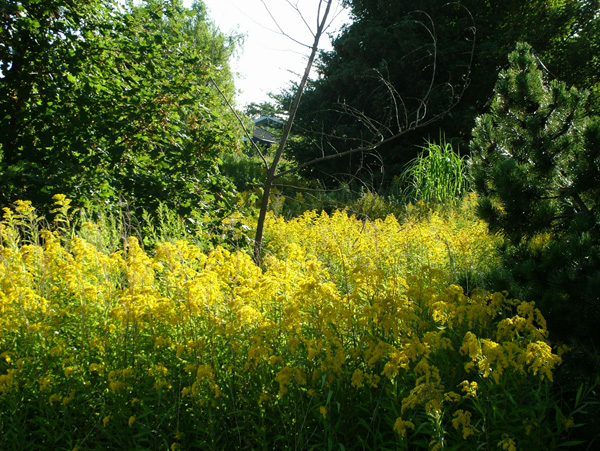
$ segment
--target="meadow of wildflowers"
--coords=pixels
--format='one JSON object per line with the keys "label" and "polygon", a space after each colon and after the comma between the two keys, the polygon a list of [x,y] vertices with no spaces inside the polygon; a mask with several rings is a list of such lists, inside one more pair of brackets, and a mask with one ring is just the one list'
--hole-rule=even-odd
{"label": "meadow of wildflowers", "polygon": [[362,221],[341,211],[330,215],[310,212],[292,220],[270,217],[266,225],[264,265],[257,268],[247,252],[218,246],[206,251],[185,240],[164,241],[146,250],[135,237],[126,237],[120,250],[111,253],[93,238],[99,224],[81,224],[76,231],[69,226],[69,201],[58,195],[54,219],[47,227],[28,202],[18,202],[13,209],[5,209],[0,231],[0,449],[475,449],[547,449],[568,440],[575,419],[561,413],[550,393],[554,374],[561,362],[561,351],[552,346],[544,320],[532,300],[520,301],[501,293],[487,293],[482,275],[498,263],[494,248],[497,238],[488,234],[485,224],[473,219],[470,203],[441,215],[415,207],[402,219]]}

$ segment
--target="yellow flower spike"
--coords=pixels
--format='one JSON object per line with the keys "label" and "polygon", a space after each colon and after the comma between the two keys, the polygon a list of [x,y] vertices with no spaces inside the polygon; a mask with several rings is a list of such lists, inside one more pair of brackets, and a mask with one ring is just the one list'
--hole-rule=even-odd
{"label": "yellow flower spike", "polygon": [[102,421],[104,429],[105,427],[106,429],[107,424],[110,422],[111,418],[111,416],[105,416]]}
{"label": "yellow flower spike", "polygon": [[476,360],[480,354],[480,347],[479,342],[475,334],[474,335],[471,331],[467,331],[463,339],[463,343],[460,349],[461,354],[469,356],[472,360]]}
{"label": "yellow flower spike", "polygon": [[4,359],[6,363],[10,364],[12,361],[11,357],[10,356],[8,351],[6,351],[1,354],[0,353],[0,358],[2,358]]}
{"label": "yellow flower spike", "polygon": [[284,361],[282,357],[280,356],[270,356],[269,359],[269,364],[272,366],[280,365],[284,363]]}
{"label": "yellow flower spike", "polygon": [[503,434],[502,439],[497,444],[498,448],[509,451],[517,451],[517,449],[515,441],[507,434]]}
{"label": "yellow flower spike", "polygon": [[275,379],[279,384],[280,387],[278,395],[279,397],[283,397],[288,391],[288,386],[293,375],[293,370],[289,366],[285,366],[276,375]]}
{"label": "yellow flower spike", "polygon": [[475,381],[471,381],[465,380],[459,384],[459,386],[465,394],[465,396],[473,398],[477,397],[478,383]]}
{"label": "yellow flower spike", "polygon": [[353,373],[353,374],[351,378],[351,385],[356,388],[358,389],[363,386],[363,382],[364,376],[363,378],[363,373],[360,369],[356,369]]}
{"label": "yellow flower spike", "polygon": [[128,426],[131,428],[135,422],[136,421],[136,417],[133,415],[134,416],[130,416],[128,420]]}
{"label": "yellow flower spike", "polygon": [[533,342],[528,344],[525,354],[525,363],[531,366],[530,368],[534,375],[539,375],[540,379],[548,378],[551,381],[553,381],[553,369],[562,363],[562,359],[557,355],[552,353],[551,347],[546,343],[541,341]]}
{"label": "yellow flower spike", "polygon": [[562,422],[563,422],[563,427],[566,429],[564,430],[568,430],[575,425],[575,423],[572,417],[568,418],[564,418]]}
{"label": "yellow flower spike", "polygon": [[41,377],[39,380],[39,387],[40,391],[43,391],[47,389],[51,384],[53,380],[53,378],[49,376],[45,376],[47,377]]}
{"label": "yellow flower spike", "polygon": [[525,434],[529,436],[532,432],[533,430],[538,428],[539,426],[537,422],[529,423],[528,425],[524,420],[523,423],[525,426]]}
{"label": "yellow flower spike", "polygon": [[65,405],[72,401],[75,398],[76,390],[70,390],[69,395],[62,398],[62,402],[64,406]]}
{"label": "yellow flower spike", "polygon": [[16,371],[11,369],[8,369],[6,374],[0,374],[0,395],[5,394],[17,387],[17,383],[14,378]]}
{"label": "yellow flower spike", "polygon": [[32,206],[32,202],[27,200],[28,201],[21,200],[17,200],[14,202],[15,206],[15,211],[20,214],[21,217],[24,217],[34,212],[35,208]]}
{"label": "yellow flower spike", "polygon": [[269,401],[270,399],[270,395],[267,393],[263,393],[265,392],[261,393],[257,404],[258,404],[259,407],[263,405],[262,404]]}
{"label": "yellow flower spike", "polygon": [[410,429],[414,430],[415,429],[415,425],[413,422],[404,420],[400,417],[398,417],[395,422],[393,428],[393,430],[397,432],[401,437],[405,438],[406,436],[407,430]]}
{"label": "yellow flower spike", "polygon": [[62,400],[62,396],[58,394],[53,394],[49,397],[49,401],[48,401],[51,407],[54,403]]}
{"label": "yellow flower spike", "polygon": [[326,420],[328,412],[328,408],[325,406],[320,406],[319,408],[319,412],[324,420],[325,418]]}
{"label": "yellow flower spike", "polygon": [[93,372],[100,372],[104,369],[104,365],[100,363],[91,363],[88,370],[90,373]]}
{"label": "yellow flower spike", "polygon": [[54,194],[52,198],[55,202],[55,204],[60,205],[62,205],[66,203],[68,204],[72,201],[71,200],[66,198],[66,195],[62,194]]}
{"label": "yellow flower spike", "polygon": [[441,405],[443,397],[443,393],[437,384],[425,383],[421,383],[421,384],[412,389],[408,397],[404,398],[402,402],[401,412],[403,415],[405,411],[412,409],[420,405],[424,405],[428,413],[439,409]]}
{"label": "yellow flower spike", "polygon": [[463,438],[465,441],[469,436],[478,432],[476,428],[471,425],[472,412],[466,411],[459,409],[453,415],[452,426],[457,430],[462,430]]}
{"label": "yellow flower spike", "polygon": [[416,382],[417,385],[423,382],[426,383],[434,383],[441,384],[441,377],[438,368],[429,364],[428,359],[424,358],[419,361],[419,362],[414,368],[414,372],[415,376],[418,376]]}
{"label": "yellow flower spike", "polygon": [[462,399],[461,395],[451,391],[451,392],[444,393],[444,401],[449,402],[451,403],[460,401]]}

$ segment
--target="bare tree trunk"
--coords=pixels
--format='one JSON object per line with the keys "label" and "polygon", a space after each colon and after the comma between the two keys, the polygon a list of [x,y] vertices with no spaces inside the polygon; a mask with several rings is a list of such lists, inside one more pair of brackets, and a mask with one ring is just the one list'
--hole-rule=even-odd
{"label": "bare tree trunk", "polygon": [[267,171],[267,175],[263,187],[263,191],[256,232],[255,237],[253,258],[256,265],[260,266],[262,258],[262,246],[265,221],[269,203],[269,197],[274,182],[277,177],[277,168],[282,155],[293,124],[298,107],[318,50],[319,41],[323,34],[327,24],[327,21],[333,0],[321,0],[319,4],[319,9],[324,3],[326,6],[323,15],[320,19],[316,30],[314,34],[314,40],[309,58],[302,78],[297,90],[279,145],[272,162]]}

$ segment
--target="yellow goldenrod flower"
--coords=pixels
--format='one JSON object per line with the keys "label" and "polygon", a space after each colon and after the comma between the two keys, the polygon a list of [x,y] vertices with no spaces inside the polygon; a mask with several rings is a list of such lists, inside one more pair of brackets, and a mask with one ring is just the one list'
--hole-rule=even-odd
{"label": "yellow goldenrod flower", "polygon": [[328,412],[328,410],[326,406],[320,406],[319,408],[319,412],[324,420],[325,419],[326,419]]}
{"label": "yellow goldenrod flower", "polygon": [[103,365],[101,364],[95,363],[91,363],[89,366],[89,372],[99,372],[103,370]]}
{"label": "yellow goldenrod flower", "polygon": [[451,391],[451,392],[444,393],[444,401],[451,402],[457,402],[461,400],[462,399],[461,395]]}
{"label": "yellow goldenrod flower", "polygon": [[356,369],[353,374],[351,380],[351,385],[358,389],[362,386],[363,380],[363,373],[360,369]]}
{"label": "yellow goldenrod flower", "polygon": [[[480,439],[473,423],[486,414],[473,409],[473,402],[496,384],[538,384],[550,380],[561,359],[548,340],[544,320],[534,304],[508,298],[508,294],[472,290],[467,294],[454,282],[465,274],[484,274],[499,262],[494,247],[501,238],[489,235],[485,224],[467,217],[465,211],[443,214],[416,211],[399,220],[391,216],[381,220],[360,220],[346,212],[325,213],[309,212],[290,220],[270,214],[265,225],[269,235],[264,263],[259,269],[245,250],[232,251],[216,245],[207,249],[185,240],[159,243],[148,251],[133,237],[117,250],[102,241],[107,231],[91,224],[81,225],[82,237],[44,231],[37,240],[25,240],[24,226],[34,211],[29,203],[18,203],[0,222],[0,367],[0,397],[12,395],[13,390],[38,392],[53,405],[71,402],[78,387],[78,408],[90,394],[106,392],[108,409],[101,423],[108,428],[115,401],[136,411],[141,401],[133,397],[135,392],[148,405],[160,396],[181,397],[181,415],[217,408],[227,416],[233,398],[228,389],[232,380],[241,381],[246,398],[261,412],[266,406],[287,409],[297,396],[308,398],[316,415],[328,420],[330,404],[323,405],[323,394],[331,390],[348,390],[352,402],[374,394],[394,397],[402,415],[392,427],[401,438],[413,433],[423,445],[431,440],[431,448],[446,446],[442,438]],[[69,198],[57,196],[57,217],[68,220]],[[239,223],[254,225],[251,218],[224,219],[224,227],[239,228]],[[509,450],[521,437],[516,435],[491,444]],[[446,435],[422,435],[436,420]],[[443,387],[464,372],[470,376],[456,387]],[[170,448],[179,449],[184,433],[176,433]],[[562,431],[573,426],[573,419],[564,419]],[[138,388],[155,387],[141,397]],[[134,415],[126,421],[131,428],[138,421]],[[523,434],[531,432],[533,426],[523,423]]]}
{"label": "yellow goldenrod flower", "polygon": [[465,394],[465,396],[473,398],[477,397],[478,383],[475,381],[471,381],[465,380],[459,384],[459,386]]}
{"label": "yellow goldenrod flower", "polygon": [[267,402],[270,398],[270,396],[266,393],[261,393],[258,401],[258,405],[260,406],[265,402]]}
{"label": "yellow goldenrod flower", "polygon": [[457,430],[462,429],[463,439],[466,440],[470,436],[479,431],[471,425],[471,420],[472,416],[471,412],[460,409],[453,413],[452,426]]}
{"label": "yellow goldenrod flower", "polygon": [[575,423],[572,417],[567,418],[563,419],[563,425],[566,431],[567,430],[568,430],[575,425]]}
{"label": "yellow goldenrod flower", "polygon": [[55,403],[54,402],[60,401],[62,400],[62,396],[58,394],[52,394],[49,398],[49,403],[51,406]]}
{"label": "yellow goldenrod flower", "polygon": [[398,417],[395,422],[393,428],[398,434],[404,438],[406,435],[407,429],[415,429],[415,425],[413,422],[404,420],[400,417]]}
{"label": "yellow goldenrod flower", "polygon": [[517,449],[515,441],[507,434],[503,434],[502,438],[503,439],[498,442],[497,446],[502,449],[504,450],[511,451],[516,451]]}

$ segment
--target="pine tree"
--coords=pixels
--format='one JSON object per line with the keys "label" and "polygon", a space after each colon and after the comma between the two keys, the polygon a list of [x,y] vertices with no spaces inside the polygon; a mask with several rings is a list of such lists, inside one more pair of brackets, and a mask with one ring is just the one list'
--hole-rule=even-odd
{"label": "pine tree", "polygon": [[521,43],[509,57],[509,68],[500,73],[489,112],[478,118],[471,143],[473,183],[480,197],[478,214],[489,223],[491,230],[502,233],[506,239],[504,250],[504,281],[509,281],[515,294],[536,302],[548,319],[550,328],[561,339],[590,339],[599,345],[600,292],[600,119],[586,114],[587,93],[556,80],[548,81],[542,64],[528,44]]}

